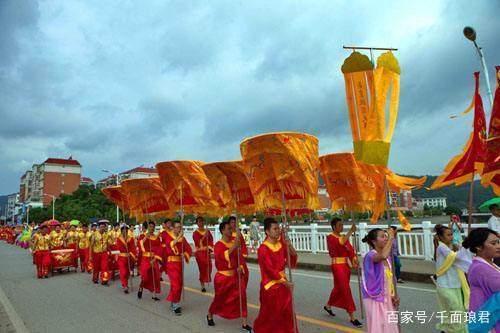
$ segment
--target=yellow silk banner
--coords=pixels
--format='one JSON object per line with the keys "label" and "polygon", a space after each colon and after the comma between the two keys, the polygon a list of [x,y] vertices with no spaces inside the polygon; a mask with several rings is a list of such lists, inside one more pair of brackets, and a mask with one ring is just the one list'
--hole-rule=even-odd
{"label": "yellow silk banner", "polygon": [[152,178],[130,179],[122,181],[121,186],[128,199],[130,215],[137,218],[139,220],[144,220],[149,214],[162,213],[169,215],[173,215],[160,183],[159,178],[154,177]]}
{"label": "yellow silk banner", "polygon": [[355,51],[345,60],[341,70],[344,74],[346,97],[352,133],[355,157],[359,161],[369,164],[387,166],[391,142],[395,127],[398,113],[400,84],[400,70],[398,62],[392,52],[383,53],[377,60],[376,70],[367,56]]}
{"label": "yellow silk banner", "polygon": [[128,201],[126,194],[122,187],[123,186],[109,186],[111,187],[106,187],[101,190],[105,196],[122,210],[124,211],[128,211],[129,210]]}
{"label": "yellow silk banner", "polygon": [[213,213],[216,215],[223,215],[230,210],[231,195],[231,191],[229,187],[228,181],[225,174],[217,167],[216,163],[209,163],[202,165],[202,168],[209,180],[211,184],[210,188],[212,195],[212,199],[217,202],[218,207],[214,207]]}
{"label": "yellow silk banner", "polygon": [[365,212],[369,211],[373,212],[371,221],[375,224],[386,208],[385,180],[390,191],[398,192],[398,191],[422,186],[425,182],[426,176],[418,179],[400,176],[394,173],[386,167],[367,164],[357,161],[352,153],[338,153],[325,155],[320,157],[320,172],[324,181],[332,203],[332,209],[336,210],[341,209],[357,212]]}
{"label": "yellow silk banner", "polygon": [[160,181],[169,205],[172,209],[181,210],[181,202],[184,213],[217,215],[218,203],[212,198],[211,183],[209,179],[202,168],[203,162],[195,161],[170,161],[157,163],[155,168],[158,170]]}
{"label": "yellow silk banner", "polygon": [[231,196],[231,202],[227,205],[231,208],[242,214],[251,214],[255,213],[255,203],[248,180],[245,174],[242,161],[229,161],[227,162],[218,162],[212,163],[225,175]]}
{"label": "yellow silk banner", "polygon": [[287,209],[316,209],[320,206],[317,194],[318,188],[318,171],[319,167],[318,150],[318,138],[307,134],[290,132],[280,132],[261,135],[246,139],[240,144],[240,149],[243,160],[243,167],[255,200],[257,210],[266,210],[271,208],[282,209],[284,195]]}
{"label": "yellow silk banner", "polygon": [[412,227],[410,223],[401,211],[398,211],[398,219],[403,230],[407,231],[411,231]]}

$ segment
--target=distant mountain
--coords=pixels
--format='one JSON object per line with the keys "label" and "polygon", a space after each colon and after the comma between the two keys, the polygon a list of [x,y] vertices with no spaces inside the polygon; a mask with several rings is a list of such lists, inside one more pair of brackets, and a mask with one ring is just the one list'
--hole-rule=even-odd
{"label": "distant mountain", "polygon": [[[447,206],[455,206],[459,208],[468,208],[468,203],[470,183],[469,183],[456,187],[457,186],[448,186],[440,189],[432,190],[428,190],[437,177],[435,176],[427,175],[427,179],[424,187],[412,191],[413,197],[418,198],[441,197],[447,197]],[[474,207],[477,207],[485,201],[495,196],[491,188],[485,188],[481,185],[479,180],[474,181],[473,196]],[[324,185],[324,181],[320,175],[319,180],[320,185]],[[406,176],[416,178],[420,178],[423,176],[405,175]]]}
{"label": "distant mountain", "polygon": [[[470,183],[467,183],[460,186],[450,186],[434,190],[425,189],[430,187],[437,177],[428,175],[427,180],[424,187],[420,189],[414,190],[412,192],[413,197],[419,198],[434,197],[447,197],[447,206],[455,206],[459,208],[466,208],[468,205]],[[481,185],[479,180],[475,180],[473,188],[473,201],[475,208],[485,201],[495,196],[491,188],[485,188]],[[412,177],[422,177],[420,176],[409,176]]]}

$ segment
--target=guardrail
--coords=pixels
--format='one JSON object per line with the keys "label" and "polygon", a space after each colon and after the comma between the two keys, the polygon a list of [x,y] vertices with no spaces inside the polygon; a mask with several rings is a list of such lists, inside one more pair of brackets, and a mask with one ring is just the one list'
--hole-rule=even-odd
{"label": "guardrail", "polygon": [[[434,237],[433,229],[435,225],[428,221],[424,221],[419,224],[412,224],[412,231],[406,232],[400,229],[397,234],[397,240],[402,258],[407,258],[427,260],[432,260],[434,254],[433,235]],[[318,225],[316,222],[311,224],[302,226],[290,226],[289,237],[296,250],[301,252],[320,253],[328,253],[326,238],[331,233],[331,229],[329,225]],[[362,254],[367,253],[369,249],[367,244],[360,241],[371,229],[378,228],[387,229],[389,225],[373,225],[362,222],[357,225],[357,232],[351,236],[350,242],[357,248],[357,253]],[[192,235],[197,226],[184,226],[185,238],[192,244]],[[217,226],[209,226],[208,228],[214,236],[214,240],[217,241],[222,237]],[[264,240],[265,234],[262,225],[259,232],[260,236],[259,244]],[[487,227],[487,224],[472,224],[472,228],[483,227]],[[462,224],[463,228],[464,237],[468,232],[466,224]],[[344,229],[345,234],[349,230],[350,225],[345,225]],[[246,225],[241,228],[247,229]]]}

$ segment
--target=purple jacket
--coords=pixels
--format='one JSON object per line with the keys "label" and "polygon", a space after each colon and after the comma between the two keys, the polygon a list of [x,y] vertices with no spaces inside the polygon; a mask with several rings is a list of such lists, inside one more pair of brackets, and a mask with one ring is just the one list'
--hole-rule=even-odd
{"label": "purple jacket", "polygon": [[[468,272],[468,278],[471,292],[470,296],[469,311],[476,311],[495,293],[500,291],[500,271],[487,263],[484,259],[478,257],[474,257]],[[497,333],[500,331],[500,322],[498,322],[496,326]]]}
{"label": "purple jacket", "polygon": [[[367,253],[363,259],[363,286],[362,290],[363,298],[370,298],[378,302],[383,302],[385,294],[384,292],[385,284],[385,278],[384,265],[383,261],[376,263],[373,260],[374,255],[376,254],[376,250],[372,250]],[[390,262],[389,265],[390,268]]]}

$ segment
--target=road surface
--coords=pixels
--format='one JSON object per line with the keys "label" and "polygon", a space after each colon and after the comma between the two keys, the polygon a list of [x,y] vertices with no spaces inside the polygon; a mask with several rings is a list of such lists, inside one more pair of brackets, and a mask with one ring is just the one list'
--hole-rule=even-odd
{"label": "road surface", "polygon": [[[169,310],[169,305],[165,300],[169,288],[167,276],[163,275],[161,302],[154,302],[147,290],[139,301],[134,292],[126,296],[121,290],[119,280],[112,281],[109,287],[93,284],[88,273],[65,273],[43,280],[35,279],[35,271],[28,251],[0,242],[0,293],[5,295],[14,317],[20,319],[29,332],[121,332],[239,332],[240,323],[236,320],[230,321],[215,317],[216,326],[208,328],[205,321],[206,312],[211,301],[213,289],[211,284],[206,294],[201,294],[197,277],[197,267],[193,260],[186,268],[186,288],[182,317],[174,316]],[[333,309],[337,316],[333,318],[327,315],[322,308],[329,295],[332,285],[331,275],[323,272],[296,270],[294,275],[296,312],[299,316],[300,333],[327,332],[363,332],[352,328],[344,311],[339,309]],[[415,315],[417,311],[426,311],[427,319],[436,310],[436,295],[433,286],[429,284],[407,283],[399,285],[399,291],[402,302],[401,311],[410,311]],[[258,298],[259,274],[257,265],[250,264],[250,280],[248,288],[249,316],[250,324],[256,318],[259,302]],[[402,324],[402,332],[434,332],[435,320],[424,324],[417,323],[413,316],[414,324]],[[357,279],[353,276],[351,283],[356,304],[359,304]],[[5,306],[0,303],[0,322],[7,318]],[[0,332],[12,332],[12,324],[0,325]],[[136,292],[139,281],[136,277],[132,283]]]}

